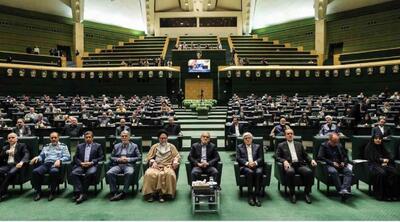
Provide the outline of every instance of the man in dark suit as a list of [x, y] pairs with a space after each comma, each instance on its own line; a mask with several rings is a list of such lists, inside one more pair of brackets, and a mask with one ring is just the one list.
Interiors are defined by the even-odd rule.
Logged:
[[74, 117], [70, 117], [70, 124], [67, 124], [64, 128], [64, 135], [72, 137], [80, 137], [82, 135], [83, 131], [82, 126], [80, 125], [78, 125], [78, 120]]
[[118, 136], [122, 133], [120, 132], [126, 131], [130, 133], [131, 135], [131, 130], [129, 126], [126, 125], [126, 120], [124, 119], [120, 119], [120, 126], [116, 127], [116, 136]]
[[263, 174], [264, 160], [263, 149], [257, 144], [253, 144], [253, 135], [248, 132], [244, 132], [243, 137], [244, 143], [237, 146], [236, 155], [236, 159], [239, 165], [240, 169], [240, 173], [246, 176], [247, 183], [249, 196], [248, 197], [248, 201], [249, 205], [253, 206], [255, 205], [259, 207], [261, 206], [260, 195], [261, 197], [262, 180]]
[[385, 118], [386, 117], [380, 117], [378, 124], [373, 128], [372, 127], [371, 136], [373, 137], [377, 135], [378, 135], [384, 138], [385, 139], [389, 136], [391, 136], [391, 130], [389, 126], [385, 126], [386, 121]]
[[200, 176], [202, 174], [206, 174], [212, 177], [214, 181], [217, 181], [218, 172], [217, 167], [218, 162], [220, 161], [220, 157], [215, 144], [210, 143], [210, 136], [209, 132], [203, 132], [201, 135], [200, 142], [194, 143], [191, 148], [188, 159], [192, 166], [191, 176], [191, 180], [194, 181], [201, 179]]
[[29, 152], [26, 145], [22, 143], [18, 143], [18, 139], [16, 133], [9, 133], [8, 136], [8, 145], [4, 146], [0, 152], [0, 201], [4, 200], [7, 196], [7, 191], [9, 182], [17, 173], [19, 171], [28, 163], [29, 159]]
[[18, 137], [31, 136], [31, 131], [29, 127], [30, 126], [26, 126], [23, 119], [21, 118], [17, 120], [17, 122], [16, 126], [13, 130], [13, 132], [17, 134]]
[[[134, 170], [134, 166], [133, 166], [136, 162], [141, 160], [141, 155], [138, 146], [134, 143], [130, 141], [130, 133], [124, 130], [121, 134], [121, 142], [115, 145], [110, 157], [110, 162], [111, 168], [107, 171], [106, 175], [106, 179], [110, 186], [110, 190], [111, 194], [110, 201], [117, 201], [125, 198], [129, 191], [129, 187], [132, 183]], [[117, 174], [124, 174], [124, 187], [122, 192], [118, 192], [117, 185]]]
[[181, 129], [180, 125], [175, 123], [174, 121], [174, 117], [172, 116], [171, 115], [168, 119], [168, 123], [169, 124], [165, 125], [164, 130], [169, 134], [167, 135], [172, 135], [177, 136], [181, 135]]
[[307, 203], [311, 203], [310, 193], [314, 178], [313, 171], [309, 168], [309, 164], [314, 167], [317, 165], [316, 161], [311, 159], [306, 152], [301, 142], [294, 141], [294, 131], [291, 129], [285, 129], [285, 135], [286, 141], [279, 144], [276, 151], [276, 160], [283, 164], [284, 172], [289, 185], [291, 202], [294, 203], [296, 202], [295, 188], [294, 179], [296, 174], [300, 174], [301, 177], [305, 185], [305, 199]]
[[74, 198], [77, 204], [81, 203], [87, 199], [87, 193], [89, 185], [91, 180], [94, 180], [98, 169], [98, 162], [104, 159], [103, 149], [100, 144], [93, 142], [93, 131], [88, 131], [84, 133], [85, 143], [78, 144], [76, 153], [74, 157], [74, 165], [70, 177], [74, 187]]
[[[327, 169], [328, 173], [332, 176], [337, 192], [341, 195], [342, 201], [345, 201], [349, 194], [350, 195], [352, 179], [352, 165], [348, 163], [348, 157], [346, 152], [339, 140], [339, 135], [335, 133], [331, 133], [329, 136], [329, 140], [321, 144], [319, 150], [318, 155], [318, 159], [324, 161], [327, 165]], [[340, 179], [338, 172], [343, 173], [343, 184]]]

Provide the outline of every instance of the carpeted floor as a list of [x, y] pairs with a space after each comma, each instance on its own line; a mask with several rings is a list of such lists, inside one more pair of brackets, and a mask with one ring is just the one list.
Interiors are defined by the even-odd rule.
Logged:
[[[28, 183], [24, 185], [25, 190], [23, 194], [19, 194], [17, 190], [13, 191], [12, 197], [5, 201], [0, 203], [0, 220], [400, 220], [400, 202], [380, 202], [366, 194], [367, 186], [361, 182], [360, 187], [362, 191], [354, 189], [354, 196], [345, 203], [341, 203], [338, 197], [332, 196], [328, 198], [325, 194], [325, 185], [320, 186], [323, 191], [318, 191], [314, 185], [312, 195], [313, 201], [311, 205], [305, 203], [303, 196], [299, 193], [297, 204], [291, 204], [277, 189], [277, 181], [272, 176], [271, 186], [266, 189], [267, 194], [263, 201], [262, 207], [252, 207], [247, 204], [246, 191], [243, 197], [239, 197], [239, 191], [235, 184], [233, 165], [228, 152], [220, 152], [224, 165], [222, 176], [221, 210], [220, 214], [213, 214], [205, 213], [192, 215], [191, 209], [190, 190], [186, 179], [185, 167], [180, 167], [180, 176], [178, 182], [178, 192], [175, 200], [164, 203], [148, 203], [143, 200], [141, 193], [119, 202], [110, 202], [107, 197], [109, 190], [108, 186], [96, 195], [92, 193], [89, 200], [80, 205], [73, 203], [71, 199], [71, 185], [56, 199], [49, 203], [46, 198], [36, 202], [32, 201], [33, 191]], [[271, 153], [266, 153], [266, 160], [272, 162]], [[182, 152], [183, 160], [186, 161], [188, 152]]]

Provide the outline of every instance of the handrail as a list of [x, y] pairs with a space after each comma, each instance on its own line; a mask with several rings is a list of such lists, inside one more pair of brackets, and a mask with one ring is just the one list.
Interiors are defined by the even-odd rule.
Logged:
[[387, 50], [400, 49], [400, 47], [394, 47], [390, 48], [379, 49], [369, 50], [360, 51], [350, 52], [342, 53], [339, 55], [346, 55], [359, 54], [373, 52], [385, 51]]
[[165, 40], [163, 50], [161, 56], [164, 61], [165, 59], [165, 58], [168, 48], [169, 42], [169, 38], [168, 36]]
[[263, 66], [230, 66], [222, 68], [219, 67], [219, 72], [223, 72], [233, 70], [288, 70], [331, 70], [340, 69], [361, 68], [367, 68], [376, 66], [395, 65], [400, 65], [400, 59], [398, 60], [392, 60], [376, 62], [361, 63], [353, 64], [340, 65], [318, 66], [281, 66], [277, 65]]
[[157, 66], [135, 67], [87, 67], [83, 68], [79, 67], [52, 67], [48, 66], [28, 65], [19, 64], [5, 63], [0, 63], [0, 68], [26, 69], [30, 70], [34, 69], [35, 70], [58, 71], [63, 72], [82, 72], [101, 71], [105, 72], [110, 71], [163, 71], [180, 72], [180, 67], [176, 66], [171, 67], [167, 66]]
[[20, 55], [26, 55], [33, 56], [42, 57], [57, 58], [61, 58], [61, 56], [46, 55], [42, 54], [32, 54], [20, 52], [6, 51], [1, 50], [0, 53], [10, 53]]

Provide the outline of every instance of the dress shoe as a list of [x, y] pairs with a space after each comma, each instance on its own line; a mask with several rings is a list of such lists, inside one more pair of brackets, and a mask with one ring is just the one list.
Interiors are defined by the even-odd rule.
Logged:
[[50, 194], [48, 198], [48, 201], [53, 201], [55, 199], [55, 195], [51, 193]]
[[294, 194], [290, 196], [290, 200], [293, 204], [297, 202], [296, 195]]
[[34, 201], [37, 201], [41, 199], [41, 195], [42, 194], [38, 193], [34, 196]]
[[154, 197], [152, 195], [146, 200], [149, 202], [153, 202], [154, 201]]
[[80, 197], [80, 194], [78, 193], [74, 193], [72, 198], [74, 202], [75, 201]]
[[248, 204], [251, 206], [255, 206], [255, 203], [253, 198], [249, 198], [248, 200]]
[[305, 194], [305, 199], [306, 203], [311, 204], [312, 202], [311, 198], [309, 194]]
[[261, 207], [261, 202], [258, 197], [255, 197], [255, 204], [257, 207]]
[[6, 192], [5, 194], [1, 194], [0, 197], [0, 202], [8, 198], [9, 196]]
[[109, 200], [112, 201], [118, 201], [119, 199], [119, 194], [115, 193], [117, 194], [112, 195]]
[[76, 204], [79, 204], [86, 200], [87, 200], [87, 195], [82, 194], [80, 195], [79, 196], [76, 200]]
[[109, 200], [112, 201], [117, 201], [121, 200], [125, 198], [125, 194], [122, 192], [118, 194], [116, 194]]

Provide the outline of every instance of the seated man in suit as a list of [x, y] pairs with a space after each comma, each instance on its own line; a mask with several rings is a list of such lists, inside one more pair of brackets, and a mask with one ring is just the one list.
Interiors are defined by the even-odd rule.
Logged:
[[276, 159], [283, 164], [284, 172], [287, 179], [289, 185], [291, 202], [296, 203], [295, 187], [294, 180], [296, 173], [300, 175], [305, 185], [305, 199], [307, 203], [311, 203], [310, 193], [314, 178], [313, 171], [309, 168], [309, 164], [314, 167], [317, 165], [316, 161], [311, 159], [306, 152], [301, 142], [294, 141], [294, 132], [291, 128], [284, 131], [286, 140], [278, 145], [276, 152]]
[[335, 133], [339, 134], [339, 129], [337, 125], [332, 122], [333, 119], [332, 116], [328, 115], [326, 117], [325, 115], [326, 124], [323, 125], [320, 130], [319, 133], [320, 136], [325, 136], [331, 133]]
[[36, 123], [36, 122], [38, 118], [38, 113], [35, 112], [35, 108], [34, 107], [30, 107], [29, 110], [29, 111], [24, 117], [25, 121], [32, 122], [32, 123]]
[[192, 166], [191, 176], [191, 180], [194, 181], [200, 180], [201, 174], [206, 174], [210, 177], [213, 177], [213, 181], [217, 181], [218, 172], [217, 167], [218, 162], [220, 161], [220, 157], [215, 144], [210, 142], [210, 132], [203, 132], [201, 135], [200, 142], [192, 144], [190, 152], [188, 156], [188, 159]]
[[376, 126], [372, 128], [371, 135], [373, 138], [376, 135], [378, 135], [386, 139], [390, 136], [392, 135], [391, 130], [389, 126], [385, 126], [386, 120], [383, 116], [379, 118], [379, 121], [377, 125]]
[[65, 125], [64, 130], [64, 134], [65, 136], [76, 137], [80, 137], [83, 133], [83, 129], [81, 125], [78, 125], [78, 121], [77, 118], [73, 117], [70, 117], [70, 124]]
[[93, 131], [87, 131], [84, 135], [85, 143], [78, 144], [74, 159], [74, 164], [73, 169], [70, 176], [74, 187], [74, 198], [77, 204], [81, 203], [87, 199], [87, 193], [90, 181], [94, 179], [98, 169], [98, 162], [103, 160], [104, 158], [103, 150], [100, 144], [93, 142]]
[[238, 117], [233, 117], [231, 126], [229, 128], [229, 135], [238, 137], [242, 135], [243, 133], [243, 125], [239, 123], [239, 121]]
[[248, 203], [252, 206], [256, 205], [256, 206], [260, 207], [261, 203], [260, 199], [262, 187], [262, 179], [263, 175], [264, 159], [263, 148], [259, 145], [253, 143], [253, 135], [248, 132], [244, 132], [243, 137], [244, 143], [237, 146], [236, 155], [236, 159], [240, 167], [240, 173], [246, 176], [249, 195], [248, 198]]
[[34, 157], [29, 164], [33, 164], [40, 163], [32, 172], [32, 185], [36, 192], [36, 195], [34, 196], [34, 200], [37, 201], [41, 199], [41, 186], [44, 178], [43, 177], [46, 173], [50, 173], [50, 194], [48, 198], [49, 202], [53, 200], [58, 183], [60, 171], [60, 167], [62, 166], [62, 162], [69, 161], [71, 158], [67, 145], [59, 142], [59, 134], [56, 132], [52, 132], [50, 135], [50, 139], [51, 143], [44, 146], [39, 156]]
[[9, 182], [17, 173], [19, 171], [28, 163], [29, 159], [29, 152], [26, 145], [23, 143], [18, 143], [17, 133], [9, 133], [8, 136], [8, 145], [4, 146], [0, 152], [0, 201], [4, 200], [7, 196], [7, 193]]
[[106, 112], [103, 112], [101, 116], [98, 117], [98, 122], [100, 127], [105, 127], [109, 125], [111, 120], [110, 117], [108, 117]]
[[13, 130], [13, 132], [17, 134], [18, 137], [31, 136], [31, 132], [30, 127], [25, 125], [24, 120], [21, 118], [17, 120], [17, 122], [16, 126]]
[[182, 136], [181, 129], [180, 125], [174, 122], [174, 118], [173, 116], [169, 116], [168, 119], [168, 123], [169, 124], [165, 125], [164, 130], [169, 134], [167, 135]]
[[131, 130], [129, 126], [126, 125], [126, 120], [122, 118], [121, 120], [120, 118], [120, 126], [116, 127], [116, 136], [122, 135], [121, 134], [121, 132], [126, 131], [130, 133], [128, 134], [131, 134]]
[[[327, 163], [327, 167], [328, 173], [332, 175], [333, 179], [336, 189], [341, 196], [343, 202], [350, 194], [352, 179], [352, 165], [348, 163], [348, 158], [347, 154], [345, 150], [342, 146], [339, 140], [339, 135], [335, 133], [331, 133], [329, 136], [329, 140], [321, 144], [319, 150], [318, 159], [323, 161]], [[339, 177], [338, 172], [344, 173], [343, 184]]]
[[[120, 137], [121, 135], [121, 142], [115, 145], [110, 157], [110, 163], [111, 167], [106, 174], [106, 178], [109, 184], [111, 194], [110, 201], [117, 201], [125, 198], [129, 191], [129, 187], [132, 183], [134, 170], [134, 166], [133, 166], [136, 162], [141, 160], [141, 154], [138, 147], [134, 142], [130, 142], [130, 135], [128, 131], [122, 131]], [[119, 192], [117, 188], [117, 174], [124, 174], [124, 187], [122, 192]]]

